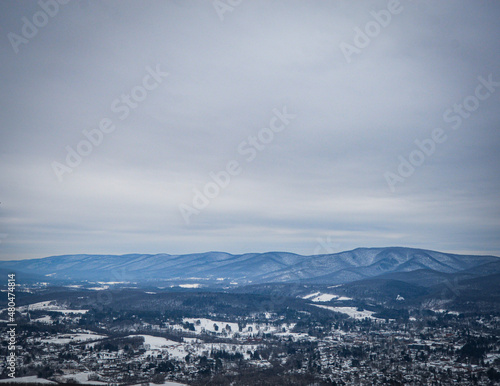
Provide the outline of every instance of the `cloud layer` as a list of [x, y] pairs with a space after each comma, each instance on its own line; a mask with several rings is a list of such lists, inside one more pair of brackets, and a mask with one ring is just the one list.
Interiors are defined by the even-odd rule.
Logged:
[[[333, 252], [363, 246], [403, 245], [444, 251], [500, 254], [499, 147], [500, 55], [500, 5], [485, 1], [388, 1], [240, 1], [73, 1], [66, 4], [48, 0], [37, 3], [30, 1], [0, 3], [1, 56], [0, 227], [0, 259], [7, 260], [71, 253], [182, 253], [222, 250], [234, 253], [283, 250], [305, 254]], [[210, 173], [225, 171], [230, 161], [236, 161], [240, 170], [216, 190]], [[414, 142], [429, 139], [438, 127], [446, 138], [427, 154]], [[269, 129], [276, 109], [295, 115], [281, 131]], [[401, 174], [401, 160], [413, 161], [413, 171]], [[187, 222], [178, 206], [193, 208]], [[494, 82], [479, 89], [480, 78]], [[194, 203], [199, 191], [206, 199]], [[166, 76], [151, 76], [157, 69]]]

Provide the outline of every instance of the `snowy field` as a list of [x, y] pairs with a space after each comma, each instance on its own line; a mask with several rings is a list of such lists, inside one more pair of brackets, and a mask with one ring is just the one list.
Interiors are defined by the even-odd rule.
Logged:
[[174, 358], [180, 360], [184, 359], [186, 355], [188, 355], [190, 351], [185, 348], [183, 343], [176, 342], [165, 338], [152, 336], [148, 335], [132, 335], [128, 337], [137, 337], [139, 336], [144, 338], [144, 345], [147, 351], [141, 356], [145, 359], [149, 356], [153, 356], [158, 355], [159, 352], [168, 352], [169, 358]]
[[56, 309], [61, 307], [57, 306], [56, 301], [52, 300], [50, 301], [45, 301], [31, 304], [26, 306], [22, 306], [18, 308], [19, 313], [20, 312], [24, 312], [28, 310], [32, 311], [35, 310], [51, 310]]
[[35, 319], [30, 320], [33, 322], [35, 322], [47, 324], [52, 324], [53, 322], [50, 316], [45, 316]]
[[461, 314], [455, 311], [453, 311], [442, 309], [433, 309], [432, 311], [436, 312], [437, 313], [446, 313], [451, 315], [455, 315], [457, 316]]
[[171, 359], [183, 360], [188, 354], [200, 356], [205, 355], [213, 349], [216, 350], [224, 350], [230, 353], [234, 353], [239, 352], [243, 355], [245, 359], [250, 359], [250, 355], [246, 351], [254, 351], [258, 349], [258, 344], [243, 344], [221, 343], [206, 343], [190, 340], [183, 342], [176, 342], [165, 338], [146, 335], [131, 335], [127, 337], [135, 337], [140, 336], [144, 338], [144, 344], [147, 351], [141, 356], [146, 361], [148, 357], [156, 356], [159, 354], [168, 354], [168, 358]]
[[156, 350], [163, 348], [165, 348], [179, 345], [180, 343], [165, 338], [147, 335], [132, 335], [129, 337], [143, 337], [144, 339], [144, 345], [149, 345], [150, 348]]
[[65, 383], [67, 383], [72, 380], [77, 382], [79, 384], [103, 385], [107, 385], [109, 384], [105, 382], [95, 381], [90, 381], [88, 380], [88, 376], [94, 373], [90, 372], [79, 372], [81, 373], [68, 374], [60, 376], [59, 375], [56, 379], [60, 382]]
[[[89, 372], [80, 372], [82, 373], [68, 374], [62, 376], [58, 376], [57, 379], [59, 382], [66, 383], [71, 380], [75, 380], [78, 384], [99, 385], [109, 385], [105, 382], [95, 381], [89, 381], [88, 376], [93, 373]], [[26, 377], [20, 377], [12, 379], [10, 378], [0, 380], [0, 383], [38, 384], [59, 384], [56, 382], [34, 376], [28, 376]], [[166, 381], [160, 385], [169, 386], [188, 386], [185, 384], [180, 383]], [[147, 385], [147, 383], [141, 383], [136, 386], [143, 386]], [[155, 386], [160, 384], [149, 383], [148, 385]]]
[[94, 290], [96, 291], [105, 290], [109, 289], [109, 285], [105, 285], [97, 287], [92, 287], [86, 288], [89, 290]]
[[352, 300], [352, 298], [341, 296], [334, 294], [329, 294], [318, 292], [317, 292], [304, 296], [301, 297], [302, 299], [309, 300], [313, 302], [328, 302], [332, 300], [336, 300], [343, 301]]
[[346, 314], [347, 315], [352, 318], [357, 319], [363, 319], [367, 318], [375, 320], [380, 320], [379, 318], [373, 317], [374, 312], [366, 310], [360, 311], [358, 311], [356, 307], [335, 307], [320, 305], [314, 305], [314, 306], [332, 311]]
[[41, 378], [36, 377], [38, 376], [26, 376], [28, 377], [10, 378], [0, 380], [0, 383], [13, 383], [28, 384], [32, 383], [51, 384], [58, 384], [55, 382], [51, 381]]
[[108, 337], [104, 335], [100, 335], [93, 333], [88, 333], [68, 334], [58, 335], [57, 337], [53, 337], [40, 340], [42, 342], [54, 344], [66, 344], [74, 342], [81, 342], [97, 340], [103, 339]]
[[200, 288], [201, 286], [202, 285], [195, 283], [197, 284], [180, 284], [179, 287], [184, 288]]
[[290, 338], [295, 342], [303, 340], [312, 341], [318, 340], [316, 339], [318, 338], [310, 336], [306, 333], [296, 333], [289, 332], [285, 333], [278, 333], [274, 335], [279, 336], [285, 338]]
[[[205, 318], [184, 318], [182, 323], [190, 323], [194, 325], [194, 334], [211, 333], [216, 335], [233, 336], [237, 333], [242, 338], [255, 336], [261, 333], [268, 333], [272, 334], [280, 332], [289, 332], [295, 325], [294, 323], [290, 324], [285, 324], [274, 325], [271, 323], [247, 323], [240, 332], [238, 323], [230, 322], [218, 321]], [[171, 325], [170, 329], [187, 331], [184, 326], [178, 324], [176, 325]]]
[[18, 307], [18, 311], [22, 313], [29, 311], [48, 311], [61, 313], [66, 314], [83, 314], [89, 311], [87, 310], [76, 310], [66, 309], [59, 305], [58, 305], [56, 301], [52, 300], [53, 301], [46, 301], [35, 303], [29, 305]]

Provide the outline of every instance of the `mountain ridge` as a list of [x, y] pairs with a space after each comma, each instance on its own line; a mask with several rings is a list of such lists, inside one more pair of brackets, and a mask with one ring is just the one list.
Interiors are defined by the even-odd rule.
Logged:
[[0, 263], [0, 270], [11, 270], [30, 277], [43, 278], [48, 282], [57, 280], [70, 281], [152, 282], [157, 281], [186, 281], [201, 280], [205, 283], [218, 282], [234, 282], [240, 285], [254, 283], [271, 283], [302, 282], [340, 284], [377, 276], [428, 270], [442, 274], [464, 274], [470, 272], [473, 277], [500, 272], [500, 257], [488, 255], [462, 255], [415, 248], [397, 247], [383, 247], [371, 248], [362, 247], [338, 253], [306, 256], [288, 252], [276, 252], [233, 254], [217, 251], [179, 255], [173, 255], [164, 253], [156, 254], [93, 255], [85, 254], [51, 256], [37, 259], [4, 261]]

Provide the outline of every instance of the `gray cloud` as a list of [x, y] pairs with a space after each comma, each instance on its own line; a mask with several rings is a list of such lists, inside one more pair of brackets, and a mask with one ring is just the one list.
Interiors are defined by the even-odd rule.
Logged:
[[[455, 131], [442, 117], [445, 111], [474, 93], [480, 75], [500, 82], [499, 5], [488, 1], [399, 2], [402, 11], [347, 63], [339, 44], [354, 44], [355, 28], [363, 30], [374, 17], [369, 12], [387, 9], [388, 1], [351, 2], [347, 1], [244, 1], [220, 19], [211, 1], [108, 1], [82, 0], [59, 6], [58, 13], [15, 53], [7, 34], [22, 34], [23, 17], [31, 20], [41, 5], [30, 1], [0, 3], [1, 42], [0, 101], [2, 105], [0, 153], [0, 258], [6, 260], [69, 253], [183, 253], [213, 250], [236, 252], [279, 250], [310, 254], [318, 249], [318, 238], [331, 239], [337, 251], [362, 246], [404, 245], [446, 251], [500, 254], [498, 147], [500, 143], [498, 106], [500, 91], [493, 92]], [[178, 207], [181, 203], [192, 205], [193, 189], [203, 190], [210, 173], [224, 170], [230, 160], [238, 161], [242, 171], [186, 225]], [[448, 138], [391, 193], [383, 173], [397, 173], [400, 156], [407, 158], [417, 148], [414, 141], [429, 138], [434, 128], [441, 127]], [[64, 164], [68, 145], [74, 149], [85, 138], [81, 131], [96, 130], [104, 117], [117, 125], [60, 183], [51, 166], [54, 161]], [[268, 125], [274, 110], [285, 107], [296, 117], [249, 163], [237, 148]], [[149, 66], [170, 73], [123, 121], [111, 104], [141, 84]]]

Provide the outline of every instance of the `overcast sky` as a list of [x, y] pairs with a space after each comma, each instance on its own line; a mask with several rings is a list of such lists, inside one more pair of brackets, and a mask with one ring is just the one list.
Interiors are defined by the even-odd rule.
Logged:
[[[219, 1], [112, 1], [76, 0], [56, 6], [49, 0], [44, 10], [36, 1], [0, 1], [0, 104], [0, 259], [7, 260], [80, 253], [188, 253], [214, 250], [232, 253], [286, 251], [308, 255], [377, 246], [409, 246], [451, 252], [500, 255], [500, 179], [499, 175], [500, 115], [500, 3], [489, 1], [295, 1], [223, 0]], [[222, 187], [215, 186], [211, 175], [218, 174]]]

